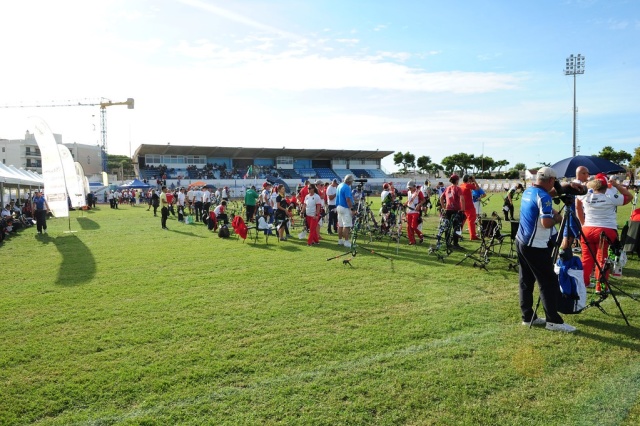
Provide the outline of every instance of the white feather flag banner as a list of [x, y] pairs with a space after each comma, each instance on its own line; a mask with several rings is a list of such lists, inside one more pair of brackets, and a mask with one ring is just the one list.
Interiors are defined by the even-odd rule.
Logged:
[[64, 173], [65, 184], [72, 208], [77, 208], [81, 207], [82, 193], [82, 188], [78, 186], [78, 180], [76, 174], [76, 167], [72, 156], [69, 150], [66, 146], [59, 144], [57, 146], [62, 164]]
[[49, 127], [43, 119], [36, 117], [30, 117], [31, 126], [34, 130], [34, 134], [37, 143], [40, 150], [42, 162], [42, 175], [44, 183], [44, 192], [49, 208], [55, 217], [68, 217], [69, 215], [67, 196], [63, 167], [56, 141]]

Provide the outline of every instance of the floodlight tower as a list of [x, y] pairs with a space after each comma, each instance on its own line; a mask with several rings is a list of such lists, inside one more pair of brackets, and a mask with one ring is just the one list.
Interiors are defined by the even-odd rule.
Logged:
[[584, 74], [585, 68], [585, 56], [578, 54], [575, 57], [572, 53], [566, 60], [566, 65], [564, 73], [566, 75], [573, 75], [573, 147], [572, 156], [576, 157], [577, 146], [576, 142], [577, 132], [577, 118], [576, 95], [576, 76], [579, 74]]

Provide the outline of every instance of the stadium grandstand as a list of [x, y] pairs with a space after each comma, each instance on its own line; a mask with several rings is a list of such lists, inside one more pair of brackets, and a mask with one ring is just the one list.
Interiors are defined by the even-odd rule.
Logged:
[[336, 179], [340, 180], [349, 173], [353, 174], [359, 179], [371, 180], [373, 184], [387, 181], [388, 175], [381, 169], [381, 160], [392, 153], [394, 151], [311, 149], [217, 147], [142, 144], [136, 150], [133, 157], [134, 167], [139, 178], [154, 183], [159, 179], [165, 181], [168, 186], [187, 186], [193, 182], [200, 181], [217, 186], [229, 186], [239, 190], [268, 179], [283, 179], [291, 188], [306, 180], [318, 180], [329, 181]]

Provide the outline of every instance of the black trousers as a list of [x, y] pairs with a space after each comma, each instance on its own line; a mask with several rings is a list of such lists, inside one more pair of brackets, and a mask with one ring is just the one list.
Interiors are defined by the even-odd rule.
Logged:
[[253, 222], [253, 221], [255, 217], [256, 206], [255, 205], [251, 206], [252, 205], [246, 205], [246, 218], [247, 222]]
[[196, 201], [195, 204], [195, 221], [198, 222], [199, 222], [202, 215], [203, 204], [202, 201]]
[[505, 220], [509, 221], [509, 215], [511, 216], [511, 220], [515, 220], [514, 217], [514, 211], [515, 209], [513, 204], [508, 201], [508, 199], [505, 199], [503, 206], [504, 216], [505, 216]]
[[338, 222], [337, 209], [335, 205], [329, 205], [328, 207], [329, 211], [328, 218], [328, 231], [332, 231], [337, 233], [337, 224]]
[[533, 298], [534, 284], [537, 280], [540, 291], [540, 296], [545, 313], [547, 322], [556, 323], [563, 323], [563, 320], [557, 311], [557, 307], [558, 301], [561, 296], [559, 285], [558, 278], [553, 269], [552, 248], [537, 248], [526, 246], [516, 239], [516, 250], [520, 264], [519, 271], [519, 291], [520, 305], [522, 316], [522, 320], [528, 322], [532, 319], [533, 313]]
[[162, 207], [161, 210], [161, 224], [163, 229], [166, 228], [167, 219], [169, 216], [169, 209], [166, 207]]
[[35, 214], [37, 225], [37, 231], [40, 232], [47, 229], [46, 218], [46, 210], [36, 210]]
[[446, 218], [451, 222], [451, 226], [447, 228], [445, 235], [446, 240], [450, 239], [449, 238], [449, 233], [453, 230], [453, 244], [458, 246], [460, 237], [457, 232], [461, 232], [461, 226], [462, 220], [460, 216], [461, 212], [452, 210], [446, 210], [445, 213]]

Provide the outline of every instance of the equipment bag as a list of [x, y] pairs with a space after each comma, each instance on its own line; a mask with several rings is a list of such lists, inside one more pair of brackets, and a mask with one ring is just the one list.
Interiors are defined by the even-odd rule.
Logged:
[[558, 304], [558, 311], [564, 314], [578, 314], [587, 307], [587, 294], [584, 280], [582, 263], [579, 257], [573, 256], [568, 260], [558, 259], [554, 269], [558, 275], [561, 294]]
[[230, 232], [227, 226], [228, 225], [222, 225], [219, 230], [218, 232], [218, 236], [221, 238], [229, 238], [230, 236]]

